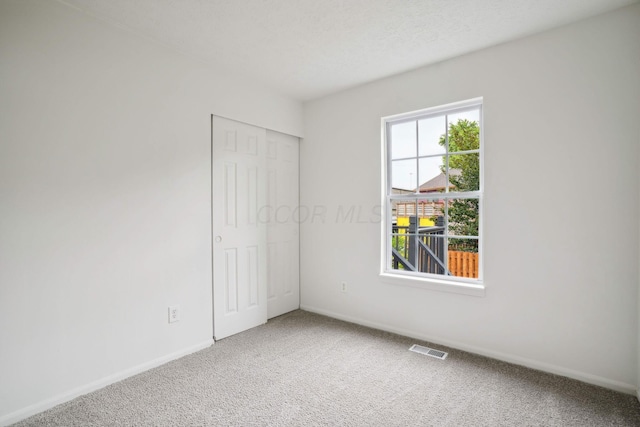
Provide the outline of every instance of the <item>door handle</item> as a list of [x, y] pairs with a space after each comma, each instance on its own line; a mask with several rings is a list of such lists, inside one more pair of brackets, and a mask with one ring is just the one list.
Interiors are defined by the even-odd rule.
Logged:
[[218, 243], [222, 242], [222, 236], [219, 236], [219, 235], [215, 237], [215, 242]]

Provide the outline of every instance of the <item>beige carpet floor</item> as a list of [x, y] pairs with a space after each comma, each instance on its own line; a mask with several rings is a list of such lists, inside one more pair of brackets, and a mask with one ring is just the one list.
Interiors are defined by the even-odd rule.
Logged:
[[412, 339], [362, 327], [302, 311], [296, 311], [270, 321], [265, 325], [220, 341], [212, 347], [86, 395], [20, 422], [19, 426], [378, 426], [640, 426], [640, 404], [634, 396], [626, 395], [566, 378], [548, 374], [440, 346], [433, 346], [451, 353], [445, 361], [407, 351], [413, 343], [429, 345]]

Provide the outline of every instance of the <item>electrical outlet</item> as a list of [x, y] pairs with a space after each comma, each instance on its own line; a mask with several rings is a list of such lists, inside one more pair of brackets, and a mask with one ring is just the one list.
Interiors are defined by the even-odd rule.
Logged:
[[168, 309], [168, 319], [169, 323], [179, 322], [180, 318], [180, 306], [176, 305], [177, 306], [169, 306]]
[[345, 282], [341, 282], [341, 288], [342, 292], [347, 292], [347, 283]]

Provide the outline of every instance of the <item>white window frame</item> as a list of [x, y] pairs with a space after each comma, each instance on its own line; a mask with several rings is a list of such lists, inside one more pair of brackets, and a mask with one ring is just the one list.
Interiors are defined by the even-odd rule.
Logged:
[[[479, 97], [463, 101], [381, 118], [382, 163], [381, 186], [382, 190], [381, 253], [380, 277], [384, 282], [395, 284], [476, 296], [485, 296], [485, 286], [483, 276], [483, 263], [484, 257], [483, 240], [484, 168], [484, 136], [483, 113], [483, 98]], [[478, 249], [479, 257], [478, 278], [474, 279], [426, 273], [397, 270], [391, 268], [392, 221], [391, 182], [389, 178], [392, 164], [389, 144], [390, 140], [389, 133], [391, 125], [399, 123], [471, 110], [479, 109], [480, 145], [479, 153], [480, 171], [480, 183], [478, 191], [462, 193], [456, 197], [450, 198], [463, 198], [470, 196], [479, 200]], [[410, 198], [416, 198], [414, 193]], [[446, 124], [447, 133], [449, 124]]]

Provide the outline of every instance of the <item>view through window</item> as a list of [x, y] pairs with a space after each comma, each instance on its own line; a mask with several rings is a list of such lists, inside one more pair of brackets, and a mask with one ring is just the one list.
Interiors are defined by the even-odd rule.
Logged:
[[482, 99], [464, 102], [385, 119], [386, 181], [386, 228], [384, 244], [386, 248], [385, 271], [422, 277], [432, 277], [475, 282], [481, 280], [481, 270], [482, 136]]

